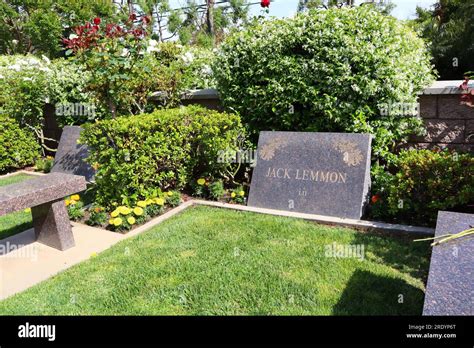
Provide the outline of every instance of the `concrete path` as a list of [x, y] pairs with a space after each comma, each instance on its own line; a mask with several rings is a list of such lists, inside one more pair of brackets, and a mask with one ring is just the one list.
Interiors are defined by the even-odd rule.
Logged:
[[0, 287], [0, 299], [3, 299], [13, 294], [28, 288], [82, 261], [87, 259], [93, 254], [103, 251], [123, 238], [121, 234], [74, 223], [73, 230], [76, 246], [65, 251], [61, 251], [36, 242], [33, 229], [28, 230], [19, 234], [3, 240], [0, 243]]

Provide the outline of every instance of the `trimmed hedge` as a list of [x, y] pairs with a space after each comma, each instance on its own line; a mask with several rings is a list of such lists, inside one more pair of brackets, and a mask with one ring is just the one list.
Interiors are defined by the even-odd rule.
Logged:
[[105, 206], [110, 206], [116, 203], [133, 205], [137, 200], [147, 198], [160, 190], [183, 189], [192, 177], [205, 176], [219, 178], [230, 163], [218, 163], [219, 151], [237, 150], [237, 137], [244, 133], [239, 116], [210, 110], [196, 106], [190, 106], [172, 109], [158, 110], [153, 113], [102, 121], [84, 125], [84, 130], [81, 135], [81, 142], [87, 144], [90, 149], [89, 163], [96, 168], [97, 197], [96, 202]]
[[374, 183], [372, 191], [375, 195], [372, 202], [372, 217], [386, 219], [393, 221], [421, 225], [435, 226], [438, 210], [445, 210], [467, 212], [473, 209], [474, 199], [474, 156], [468, 153], [464, 154], [447, 151], [419, 150], [406, 150], [401, 152], [386, 172], [380, 167], [374, 167]]
[[34, 164], [35, 160], [40, 156], [40, 147], [31, 131], [20, 128], [19, 124], [14, 119], [0, 113], [0, 173], [3, 173], [13, 169], [17, 169]]

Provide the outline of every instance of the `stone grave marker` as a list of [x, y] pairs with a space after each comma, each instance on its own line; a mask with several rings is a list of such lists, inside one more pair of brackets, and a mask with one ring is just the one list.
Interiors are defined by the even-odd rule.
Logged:
[[257, 207], [355, 219], [360, 219], [368, 200], [368, 194], [370, 183], [370, 174], [371, 134], [294, 132], [271, 132], [265, 131], [260, 133], [257, 151], [256, 162], [252, 177], [248, 205]]
[[[470, 316], [474, 315], [474, 236], [470, 235], [454, 240], [439, 244], [433, 247], [424, 305], [423, 315], [466, 315]], [[439, 211], [437, 221], [435, 236], [459, 233], [474, 226], [474, 214], [459, 213], [443, 211]]]
[[56, 172], [84, 176], [88, 182], [93, 181], [95, 172], [93, 168], [84, 160], [88, 155], [88, 150], [87, 146], [79, 144], [77, 142], [79, 138], [82, 128], [78, 126], [66, 126], [63, 130], [58, 148], [54, 160], [54, 165], [51, 172]]

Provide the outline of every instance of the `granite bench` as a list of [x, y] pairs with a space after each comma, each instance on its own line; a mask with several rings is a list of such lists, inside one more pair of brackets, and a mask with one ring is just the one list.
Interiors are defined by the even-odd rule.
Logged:
[[85, 190], [86, 186], [85, 177], [60, 173], [52, 173], [47, 175], [33, 178], [19, 183], [0, 187], [0, 216], [20, 210], [31, 208], [34, 229], [37, 240], [42, 243], [60, 250], [65, 250], [74, 246], [74, 240], [67, 210], [63, 197]]
[[0, 216], [27, 208], [31, 208], [34, 229], [37, 240], [42, 243], [60, 250], [65, 250], [75, 245], [67, 210], [63, 199], [67, 196], [85, 190], [88, 182], [93, 180], [95, 172], [84, 160], [88, 154], [88, 150], [86, 146], [77, 143], [82, 129], [77, 126], [66, 126], [63, 130], [51, 173], [18, 183], [0, 187]]

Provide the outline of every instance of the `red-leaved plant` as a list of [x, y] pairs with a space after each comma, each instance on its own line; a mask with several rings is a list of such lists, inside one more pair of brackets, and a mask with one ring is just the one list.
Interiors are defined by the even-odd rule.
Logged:
[[117, 113], [117, 108], [120, 108], [124, 99], [129, 97], [123, 85], [123, 80], [128, 80], [135, 65], [142, 57], [147, 45], [146, 37], [148, 33], [147, 28], [150, 23], [150, 18], [146, 16], [139, 19], [135, 14], [131, 14], [128, 19], [123, 25], [115, 23], [103, 23], [100, 17], [75, 28], [73, 34], [63, 40], [66, 50], [66, 54], [86, 67], [92, 74], [92, 79], [89, 84], [89, 89], [96, 93], [97, 103], [104, 103], [102, 110], [114, 118]]
[[464, 78], [463, 83], [458, 87], [460, 88], [462, 92], [461, 97], [461, 104], [466, 105], [470, 107], [474, 107], [474, 88], [469, 88], [469, 82], [474, 76], [474, 72], [471, 71], [464, 74]]

